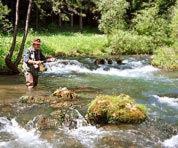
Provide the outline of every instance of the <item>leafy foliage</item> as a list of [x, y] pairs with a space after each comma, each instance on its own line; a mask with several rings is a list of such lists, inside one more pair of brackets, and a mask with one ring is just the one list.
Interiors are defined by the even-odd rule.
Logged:
[[110, 34], [113, 30], [122, 29], [126, 28], [126, 23], [124, 19], [125, 14], [126, 12], [126, 8], [128, 8], [128, 2], [127, 4], [126, 0], [109, 0], [111, 1], [105, 0], [98, 0], [100, 1], [96, 2], [98, 6], [98, 8], [101, 13], [100, 25], [99, 26], [100, 30], [107, 34]]
[[161, 16], [157, 14], [159, 10], [157, 6], [152, 6], [154, 7], [149, 7], [144, 9], [140, 11], [139, 12], [133, 20], [133, 24], [134, 30], [135, 31], [140, 35], [152, 36], [154, 40], [153, 39], [153, 43], [157, 45], [158, 46], [169, 45], [172, 43], [169, 39], [171, 31], [170, 29], [169, 22]]
[[155, 51], [153, 59], [152, 64], [166, 70], [173, 70], [178, 69], [178, 62], [175, 50], [173, 48], [167, 47], [164, 47], [160, 48]]
[[10, 11], [6, 5], [4, 6], [1, 1], [1, 0], [0, 1], [0, 32], [2, 33], [3, 31], [3, 33], [11, 31], [12, 26], [8, 19], [7, 20], [6, 16]]
[[114, 53], [121, 54], [141, 54], [148, 53], [146, 54], [152, 53], [153, 49], [157, 47], [156, 46], [153, 42], [153, 37], [144, 35], [139, 35], [131, 32], [119, 30], [117, 32], [110, 36], [109, 40], [110, 48], [112, 48], [114, 51]]

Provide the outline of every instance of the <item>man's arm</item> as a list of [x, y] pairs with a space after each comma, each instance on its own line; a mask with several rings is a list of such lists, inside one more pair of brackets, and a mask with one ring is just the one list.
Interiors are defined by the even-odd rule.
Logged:
[[25, 63], [30, 64], [39, 64], [43, 62], [41, 61], [34, 61], [29, 58], [30, 57], [30, 53], [27, 48], [24, 53], [23, 59]]

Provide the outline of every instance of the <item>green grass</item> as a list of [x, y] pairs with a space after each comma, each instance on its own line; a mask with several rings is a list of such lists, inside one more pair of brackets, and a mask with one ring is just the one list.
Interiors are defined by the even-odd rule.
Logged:
[[[63, 52], [67, 54], [72, 54], [79, 53], [83, 55], [103, 55], [104, 53], [102, 52], [107, 42], [107, 37], [104, 35], [97, 32], [93, 32], [85, 31], [83, 33], [77, 32], [66, 31], [47, 33], [49, 32], [35, 32], [30, 31], [26, 42], [25, 48], [27, 48], [31, 45], [31, 41], [35, 38], [40, 38], [42, 42], [42, 50], [45, 55], [54, 55], [59, 52]], [[0, 67], [1, 69], [3, 65], [4, 67], [4, 58], [8, 51], [10, 47], [12, 39], [12, 36], [0, 36]], [[17, 40], [17, 45], [15, 53], [17, 52], [22, 38], [22, 34], [19, 34]]]

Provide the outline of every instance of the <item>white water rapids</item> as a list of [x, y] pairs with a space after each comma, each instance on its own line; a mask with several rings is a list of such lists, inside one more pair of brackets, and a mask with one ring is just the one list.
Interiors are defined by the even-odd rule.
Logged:
[[[120, 65], [115, 62], [109, 65], [108, 64], [100, 65], [94, 69], [91, 69], [87, 67], [83, 64], [76, 60], [58, 60], [54, 62], [48, 63], [46, 63], [47, 68], [48, 70], [44, 73], [49, 74], [69, 74], [74, 73], [81, 74], [79, 73], [95, 74], [110, 75], [124, 77], [143, 77], [148, 78], [154, 72], [160, 70], [150, 65], [143, 63], [146, 61], [136, 61], [132, 59], [133, 60], [124, 60], [121, 65]], [[90, 63], [92, 63], [91, 61]]]
[[31, 148], [52, 148], [52, 146], [46, 141], [41, 139], [39, 133], [37, 133], [36, 129], [32, 129], [28, 131], [25, 129], [19, 126], [19, 125], [15, 119], [9, 120], [8, 119], [4, 117], [0, 117], [0, 123], [2, 127], [0, 130], [0, 134], [2, 133], [7, 134], [11, 136], [11, 140], [5, 141], [0, 141], [0, 148], [22, 148], [26, 147]]
[[[132, 90], [139, 89], [137, 92], [141, 94], [152, 88], [156, 84], [159, 77], [154, 74], [160, 70], [150, 65], [146, 61], [142, 60], [140, 61], [133, 59], [124, 60], [121, 64], [117, 64], [114, 60], [112, 64], [94, 65], [94, 60], [89, 59], [87, 63], [76, 61], [78, 60], [59, 60], [49, 63], [45, 63], [48, 69], [44, 74], [51, 75], [80, 74], [89, 74], [106, 75], [109, 77], [113, 76], [119, 78], [117, 77], [130, 78], [139, 78], [137, 79], [130, 79], [135, 81], [136, 83], [138, 79], [152, 80], [145, 85], [150, 84], [149, 87], [142, 90], [142, 86], [138, 88], [134, 82]], [[95, 143], [96, 144], [100, 144], [98, 139], [102, 139], [102, 137], [106, 136], [105, 140], [109, 134], [111, 138], [114, 132], [116, 140], [123, 137], [125, 143], [130, 142], [141, 144], [146, 147], [145, 142], [152, 144], [150, 147], [158, 143], [155, 143], [148, 138], [143, 134], [139, 137], [139, 131], [130, 130], [130, 134], [128, 130], [118, 131], [108, 131], [91, 125], [85, 124], [83, 115], [82, 117], [79, 112], [79, 117], [77, 120], [77, 128], [72, 129], [64, 128], [64, 132], [65, 136], [67, 135], [66, 141], [62, 141], [65, 144], [69, 137], [74, 139], [78, 142], [84, 147], [90, 148], [91, 147], [96, 147]], [[50, 142], [41, 138], [40, 132], [36, 129], [32, 129], [28, 130], [20, 126], [18, 122], [14, 119], [9, 120], [4, 117], [0, 117], [0, 148], [34, 148], [51, 148], [55, 147], [51, 141]], [[152, 98], [154, 99], [155, 106], [159, 108], [161, 106], [163, 110], [165, 109], [163, 105], [165, 105], [172, 109], [173, 108], [178, 108], [178, 98], [170, 98], [166, 96], [160, 97], [156, 92], [160, 91], [155, 89], [154, 87], [154, 91], [149, 92], [148, 94], [152, 94]], [[178, 147], [178, 135], [175, 135], [168, 139], [161, 140], [161, 147], [175, 148]], [[60, 143], [62, 138], [59, 138], [59, 145], [56, 146], [61, 147]], [[172, 83], [172, 82], [167, 81], [160, 84]], [[147, 101], [148, 100], [144, 100], [146, 105]], [[143, 99], [140, 96], [139, 100]], [[153, 104], [149, 104], [153, 106]]]

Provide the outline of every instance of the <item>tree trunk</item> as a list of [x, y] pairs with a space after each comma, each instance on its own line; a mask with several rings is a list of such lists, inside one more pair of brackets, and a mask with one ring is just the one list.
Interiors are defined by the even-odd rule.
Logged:
[[16, 43], [16, 39], [18, 31], [17, 32], [18, 27], [19, 13], [19, 1], [21, 0], [17, 0], [16, 3], [16, 12], [15, 21], [14, 30], [12, 43], [10, 48], [9, 52], [5, 58], [5, 62], [7, 67], [15, 73], [19, 73], [18, 69], [11, 60], [12, 58], [13, 53], [15, 49]]
[[72, 13], [71, 15], [71, 25], [72, 29], [74, 25], [74, 17]]
[[59, 26], [61, 29], [62, 25], [62, 21], [61, 14], [59, 14]]
[[36, 6], [36, 29], [38, 29], [39, 19], [39, 13], [38, 6]]
[[79, 21], [80, 31], [84, 30], [83, 29], [83, 23], [82, 10], [80, 12]]
[[31, 11], [32, 5], [32, 0], [29, 0], [29, 4], [28, 7], [26, 20], [25, 29], [23, 36], [21, 45], [19, 51], [18, 55], [15, 62], [15, 65], [18, 66], [21, 60], [24, 49], [24, 47], [28, 33], [29, 23]]

